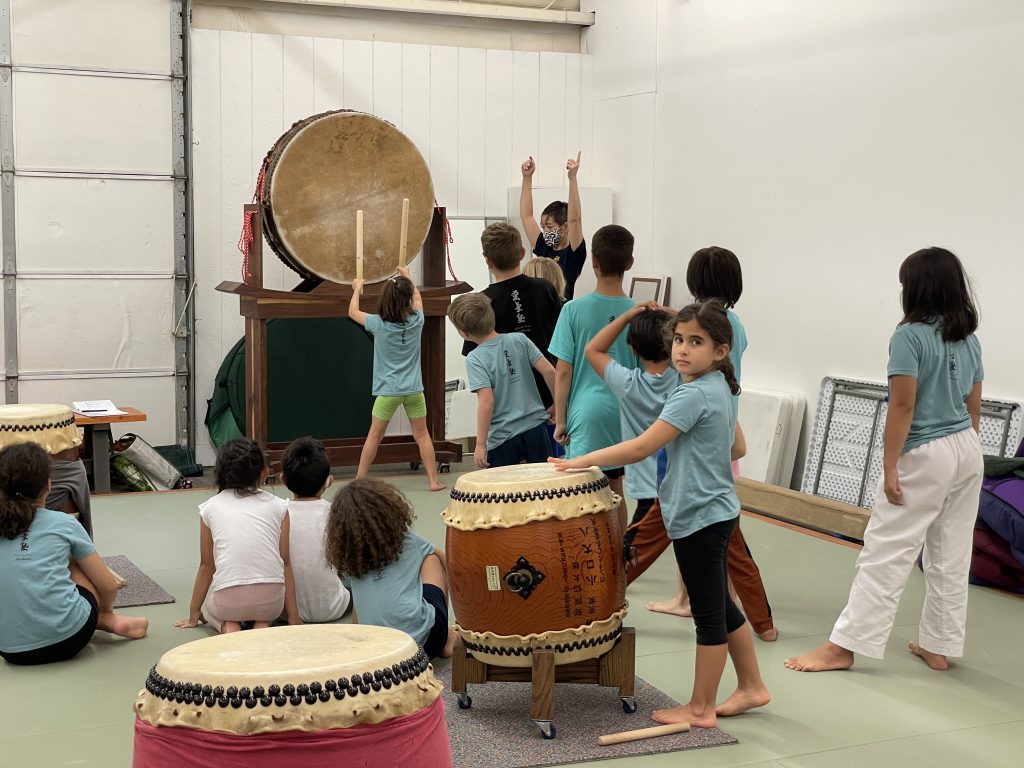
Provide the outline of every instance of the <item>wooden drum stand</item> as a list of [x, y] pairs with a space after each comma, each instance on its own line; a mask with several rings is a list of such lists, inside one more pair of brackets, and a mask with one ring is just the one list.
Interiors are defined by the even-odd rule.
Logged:
[[[248, 283], [224, 281], [215, 290], [238, 295], [241, 313], [245, 321], [246, 432], [265, 452], [272, 471], [277, 471], [286, 443], [268, 443], [267, 388], [267, 321], [276, 318], [316, 318], [347, 317], [352, 291], [350, 286], [314, 278], [305, 280], [290, 292], [263, 288], [262, 232], [263, 224], [262, 206], [253, 204], [244, 206], [246, 216], [252, 216], [253, 241], [248, 264], [250, 279]], [[444, 373], [446, 312], [452, 296], [473, 290], [467, 283], [445, 280], [445, 210], [437, 207], [422, 251], [424, 262], [422, 294], [425, 319], [422, 340], [423, 385], [427, 409], [427, 426], [431, 434], [438, 464], [462, 460], [462, 444], [444, 441], [445, 425]], [[375, 461], [380, 463], [419, 462], [420, 454], [414, 439], [409, 435], [383, 438]], [[332, 467], [357, 465], [365, 438], [321, 439]], [[361, 300], [361, 309], [375, 312], [383, 283], [365, 284]]]
[[533, 650], [531, 667], [503, 667], [482, 662], [467, 652], [461, 638], [455, 642], [452, 661], [452, 691], [457, 694], [459, 709], [469, 709], [473, 702], [467, 691], [467, 685], [494, 682], [532, 682], [531, 717], [537, 725], [544, 740], [557, 737], [554, 722], [554, 683], [596, 684], [605, 687], [617, 687], [623, 710], [630, 715], [637, 710], [634, 696], [635, 674], [635, 632], [633, 627], [623, 627], [620, 635], [611, 650], [595, 658], [564, 665], [556, 665], [554, 650]]

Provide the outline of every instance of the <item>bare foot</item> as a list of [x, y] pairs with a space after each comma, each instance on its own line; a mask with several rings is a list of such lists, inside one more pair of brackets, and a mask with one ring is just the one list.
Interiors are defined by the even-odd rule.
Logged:
[[126, 616], [115, 614], [111, 614], [109, 620], [105, 621], [103, 629], [116, 635], [130, 639], [139, 639], [145, 637], [147, 633], [149, 624], [149, 619], [144, 617]]
[[778, 637], [778, 631], [774, 627], [764, 631], [756, 633], [761, 640], [765, 642], [775, 642]]
[[449, 629], [447, 640], [439, 656], [441, 658], [452, 658], [454, 645], [458, 637], [458, 633], [453, 629]]
[[692, 618], [692, 613], [690, 603], [688, 599], [681, 599], [677, 596], [668, 600], [656, 601], [651, 601], [646, 604], [646, 608], [651, 611], [661, 613], [687, 618]]
[[829, 641], [813, 651], [803, 655], [786, 659], [783, 665], [792, 670], [810, 672], [841, 670], [849, 669], [854, 664], [854, 653]]
[[221, 633], [229, 633], [238, 632], [242, 630], [241, 622], [233, 621], [223, 621], [221, 629]]
[[658, 723], [667, 724], [687, 722], [693, 727], [710, 728], [717, 726], [717, 719], [714, 712], [704, 715], [696, 715], [689, 704], [685, 704], [669, 709], [654, 710], [651, 719]]
[[438, 481], [431, 481], [429, 484], [429, 490], [432, 492], [440, 491], [446, 488], [446, 486]]
[[931, 669], [939, 671], [945, 671], [949, 669], [949, 663], [946, 656], [928, 651], [921, 647], [915, 642], [910, 642], [907, 647], [912, 653], [922, 658]]
[[716, 708], [716, 715], [726, 717], [739, 715], [752, 709], [767, 705], [772, 700], [767, 687], [762, 686], [758, 688], [749, 690], [738, 688], [728, 699]]

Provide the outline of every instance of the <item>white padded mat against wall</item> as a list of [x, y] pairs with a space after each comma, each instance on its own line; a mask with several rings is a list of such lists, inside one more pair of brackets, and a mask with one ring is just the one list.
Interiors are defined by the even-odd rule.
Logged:
[[746, 478], [786, 487], [790, 485], [805, 406], [804, 398], [796, 394], [744, 387], [740, 396], [739, 421], [744, 433], [747, 445], [747, 454], [740, 462], [740, 475]]
[[[822, 382], [813, 431], [809, 439], [801, 491], [868, 508], [872, 507], [879, 477], [882, 471], [884, 421], [887, 410], [887, 387], [881, 384], [827, 377]], [[1020, 439], [1022, 409], [1020, 403], [983, 399], [980, 431], [983, 452], [988, 455], [1013, 456]]]

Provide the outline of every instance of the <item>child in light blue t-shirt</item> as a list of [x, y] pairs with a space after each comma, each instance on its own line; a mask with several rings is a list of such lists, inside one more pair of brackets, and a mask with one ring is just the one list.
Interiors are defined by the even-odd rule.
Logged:
[[448, 628], [448, 598], [447, 567], [443, 551], [412, 531], [413, 511], [407, 499], [391, 485], [375, 479], [355, 479], [338, 493], [332, 503], [325, 538], [325, 552], [329, 563], [343, 577], [349, 579], [353, 608], [353, 622], [394, 628], [409, 633], [431, 658], [451, 656], [456, 633]]
[[[698, 648], [695, 659], [694, 687], [689, 702], [676, 708], [655, 711], [652, 719], [664, 723], [688, 722], [696, 727], [714, 727], [718, 716], [736, 715], [769, 702], [771, 697], [759, 673], [750, 626], [729, 595], [727, 584], [727, 546], [739, 516], [739, 503], [734, 489], [731, 466], [737, 427], [731, 398], [740, 391], [728, 355], [733, 332], [723, 304], [716, 301], [685, 306], [674, 319], [671, 359], [685, 382], [670, 396], [657, 420], [645, 432], [630, 440], [571, 460], [549, 459], [561, 470], [616, 463], [631, 465], [653, 455], [664, 446], [669, 454], [668, 469], [658, 493], [665, 526], [672, 541], [680, 574], [690, 594]], [[723, 704], [717, 707], [717, 692], [727, 654], [733, 661], [739, 687]]]
[[357, 477], [361, 478], [367, 475], [392, 417], [401, 405], [405, 410], [428, 478], [430, 491], [438, 491], [445, 487], [439, 480], [434, 446], [426, 422], [427, 411], [421, 372], [421, 336], [424, 323], [423, 303], [420, 293], [410, 278], [408, 267], [399, 267], [397, 276], [386, 281], [380, 296], [379, 314], [364, 313], [360, 308], [360, 300], [365, 280], [357, 279], [352, 282], [353, 293], [349, 306], [349, 317], [373, 335], [374, 346], [372, 394], [376, 397], [372, 411], [371, 424], [360, 455]]
[[[632, 308], [604, 327], [585, 347], [586, 359], [619, 402], [621, 435], [623, 440], [635, 438], [644, 432], [656, 421], [669, 397], [682, 384], [682, 376], [670, 365], [667, 327], [673, 317], [668, 311], [651, 301]], [[625, 493], [637, 502], [631, 525], [642, 519], [656, 502], [660, 483], [658, 466], [659, 455], [655, 454], [627, 467], [625, 475]], [[641, 368], [627, 368], [610, 356], [608, 350], [627, 327], [626, 340], [631, 351], [641, 362]]]
[[476, 448], [474, 454], [475, 463], [479, 468], [506, 466], [513, 464], [543, 462], [551, 455], [546, 426], [549, 415], [542, 402], [531, 368], [536, 370], [551, 388], [554, 384], [554, 368], [529, 338], [520, 333], [499, 334], [495, 332], [495, 315], [489, 298], [481, 293], [471, 293], [458, 298], [449, 306], [448, 315], [461, 337], [476, 344], [466, 359], [469, 387], [478, 397]]
[[145, 637], [149, 619], [115, 614], [112, 607], [119, 585], [97, 552], [85, 529], [70, 515], [41, 507], [50, 491], [50, 456], [35, 443], [18, 443], [0, 451], [0, 627], [0, 656], [13, 665], [35, 665], [71, 659], [86, 647], [96, 629], [133, 639]]
[[964, 655], [969, 575], [983, 466], [979, 433], [984, 372], [977, 338], [978, 314], [964, 269], [956, 255], [944, 248], [930, 247], [909, 255], [899, 268], [903, 319], [890, 338], [888, 367], [889, 399], [884, 431], [883, 469], [848, 600], [827, 642], [812, 651], [786, 660], [784, 665], [795, 671], [845, 670], [853, 665], [857, 654], [877, 659], [883, 658], [901, 596], [919, 553], [926, 583], [917, 641], [907, 648], [934, 670], [948, 669], [948, 657]]
[[[555, 380], [555, 439], [566, 447], [566, 457], [577, 457], [617, 443], [621, 440], [619, 408], [616, 398], [587, 362], [584, 350], [589, 341], [610, 322], [633, 307], [636, 303], [623, 292], [623, 276], [633, 265], [634, 238], [628, 230], [618, 225], [607, 225], [596, 231], [592, 240], [592, 264], [598, 282], [593, 293], [566, 303], [561, 312], [547, 352], [557, 358]], [[636, 361], [622, 332], [609, 348], [609, 355], [624, 367], [636, 367]], [[601, 467], [615, 493], [622, 497], [624, 471], [621, 465], [606, 464]], [[619, 508], [619, 524], [623, 531], [627, 522], [624, 501]]]

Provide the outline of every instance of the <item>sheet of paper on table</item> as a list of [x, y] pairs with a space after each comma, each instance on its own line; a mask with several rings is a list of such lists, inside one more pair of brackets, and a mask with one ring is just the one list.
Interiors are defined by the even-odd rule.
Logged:
[[74, 411], [84, 416], [93, 417], [125, 415], [126, 412], [119, 410], [111, 400], [90, 400], [88, 401], [77, 401], [73, 402], [73, 407]]

